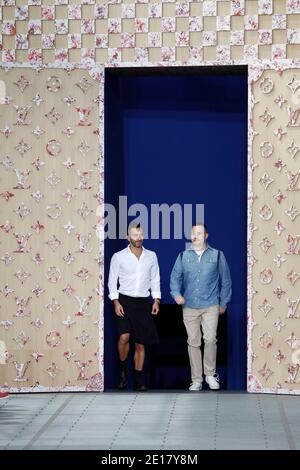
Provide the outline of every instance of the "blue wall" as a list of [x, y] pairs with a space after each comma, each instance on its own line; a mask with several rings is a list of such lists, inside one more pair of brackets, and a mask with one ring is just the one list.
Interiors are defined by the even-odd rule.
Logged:
[[[106, 122], [105, 200], [116, 205], [119, 195], [128, 195], [128, 205], [140, 202], [149, 207], [151, 203], [205, 204], [205, 221], [209, 230], [209, 244], [224, 251], [230, 267], [233, 281], [233, 294], [227, 315], [227, 389], [246, 389], [246, 258], [247, 173], [247, 73], [215, 75], [190, 75], [174, 76], [164, 71], [164, 75], [140, 76], [122, 76], [106, 74]], [[174, 303], [169, 294], [169, 275], [178, 252], [184, 249], [185, 240], [145, 240], [144, 246], [156, 251], [160, 264], [163, 296], [162, 303]], [[112, 318], [113, 314], [110, 304], [106, 301], [105, 316], [105, 381], [109, 388], [114, 386], [116, 367], [116, 340]], [[113, 252], [126, 246], [126, 242], [107, 240], [105, 248], [107, 278], [110, 258]]]

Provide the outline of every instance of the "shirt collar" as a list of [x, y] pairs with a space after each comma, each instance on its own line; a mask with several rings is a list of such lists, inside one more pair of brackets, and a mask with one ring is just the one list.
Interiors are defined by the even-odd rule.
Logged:
[[[208, 249], [212, 249], [212, 247], [208, 244], [207, 243], [205, 250], [203, 251], [206, 251]], [[191, 251], [196, 251], [192, 246], [192, 245], [187, 249]], [[199, 251], [198, 249], [197, 251]]]
[[[142, 253], [140, 258], [144, 257], [147, 251], [142, 245]], [[130, 244], [128, 244], [127, 249], [131, 255], [135, 256], [133, 252], [132, 252], [130, 248]]]

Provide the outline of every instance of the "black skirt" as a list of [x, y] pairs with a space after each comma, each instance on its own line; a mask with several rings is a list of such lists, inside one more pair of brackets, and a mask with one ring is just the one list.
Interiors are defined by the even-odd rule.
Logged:
[[124, 310], [124, 317], [120, 317], [116, 315], [117, 327], [119, 336], [126, 333], [129, 333], [131, 338], [137, 343], [147, 345], [159, 343], [158, 335], [151, 311], [151, 307], [148, 297], [132, 297], [121, 294], [119, 294], [119, 301]]

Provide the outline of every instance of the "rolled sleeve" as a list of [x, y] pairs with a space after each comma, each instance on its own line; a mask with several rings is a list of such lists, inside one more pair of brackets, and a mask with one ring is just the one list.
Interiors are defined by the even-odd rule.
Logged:
[[170, 286], [171, 296], [175, 299], [176, 297], [181, 295], [182, 284], [183, 276], [182, 264], [181, 255], [179, 254], [174, 265], [171, 273], [170, 282]]
[[119, 298], [119, 292], [117, 291], [115, 292], [114, 292], [110, 294], [109, 293], [109, 297], [111, 301], [115, 300]]
[[108, 283], [109, 295], [110, 300], [115, 300], [119, 298], [118, 286], [119, 270], [120, 268], [118, 259], [117, 254], [114, 254], [111, 260], [110, 266]]
[[230, 302], [232, 291], [232, 284], [230, 272], [226, 259], [223, 253], [224, 252], [220, 252], [220, 259], [219, 270], [221, 282], [220, 299], [220, 305], [222, 308], [226, 308], [228, 303]]

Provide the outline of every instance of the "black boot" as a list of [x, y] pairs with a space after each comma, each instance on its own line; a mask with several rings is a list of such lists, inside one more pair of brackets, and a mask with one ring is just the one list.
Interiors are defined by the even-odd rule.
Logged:
[[135, 370], [135, 379], [134, 390], [140, 392], [145, 392], [148, 390], [146, 386], [142, 384], [142, 380], [141, 375], [142, 375], [142, 371]]
[[118, 386], [117, 385], [118, 390], [123, 390], [127, 388], [128, 382], [128, 370], [126, 362], [126, 360], [124, 361], [120, 361], [119, 379]]

